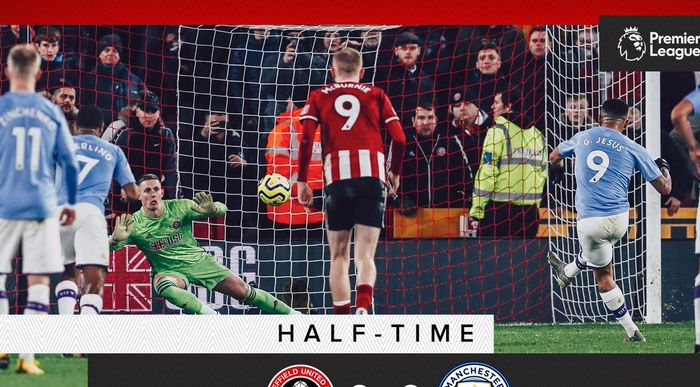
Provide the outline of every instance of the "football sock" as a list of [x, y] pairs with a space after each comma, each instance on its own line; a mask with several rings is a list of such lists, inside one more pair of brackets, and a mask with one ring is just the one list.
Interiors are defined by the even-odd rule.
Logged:
[[700, 273], [695, 277], [694, 296], [694, 313], [695, 327], [696, 341], [696, 345], [700, 345]]
[[276, 314], [296, 314], [296, 312], [286, 304], [265, 291], [248, 285], [248, 292], [243, 301], [244, 304], [255, 306], [265, 313]]
[[64, 280], [56, 285], [55, 292], [56, 298], [57, 296], [58, 310], [59, 314], [64, 315], [72, 315], [74, 312], [75, 306], [77, 302], [78, 292], [78, 288], [75, 282], [68, 280]]
[[102, 297], [96, 294], [84, 294], [80, 300], [80, 315], [97, 314], [101, 313], [103, 305], [103, 301]]
[[337, 302], [333, 301], [333, 313], [336, 314], [351, 314], [351, 301], [349, 300], [344, 300]]
[[632, 320], [630, 315], [625, 305], [624, 297], [620, 289], [617, 285], [614, 289], [604, 293], [600, 293], [601, 298], [608, 308], [625, 330], [628, 337], [632, 337], [638, 328]]
[[[26, 306], [24, 312], [25, 315], [47, 315], [49, 310], [50, 290], [49, 285], [40, 284], [30, 285], [28, 289]], [[31, 354], [20, 354], [19, 357], [26, 362], [34, 362], [34, 353]]]
[[573, 262], [571, 262], [565, 266], [564, 270], [564, 274], [569, 278], [573, 278], [586, 268], [586, 264], [580, 253], [579, 253]]
[[0, 314], [9, 314], [9, 303], [6, 289], [5, 285], [6, 281], [6, 275], [4, 275], [0, 274]]
[[213, 309], [201, 302], [197, 296], [187, 290], [178, 288], [170, 279], [166, 278], [158, 282], [156, 289], [157, 293], [175, 305], [190, 313], [199, 314], [218, 314]]
[[373, 294], [373, 286], [364, 284], [357, 286], [356, 303], [356, 308], [363, 308], [369, 312], [371, 307]]

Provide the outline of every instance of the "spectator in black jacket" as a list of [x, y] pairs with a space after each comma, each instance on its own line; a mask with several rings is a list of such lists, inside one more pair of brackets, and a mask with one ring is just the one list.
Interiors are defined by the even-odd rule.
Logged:
[[377, 85], [385, 90], [391, 101], [393, 107], [399, 115], [403, 127], [412, 126], [411, 117], [417, 106], [419, 99], [426, 98], [430, 99], [434, 91], [433, 78], [421, 71], [421, 58], [422, 40], [416, 35], [409, 32], [404, 32], [397, 37], [394, 46], [394, 60], [388, 69], [388, 74], [385, 67], [378, 69]]
[[122, 131], [117, 138], [116, 144], [121, 147], [125, 154], [136, 179], [145, 174], [154, 174], [160, 177], [166, 199], [178, 198], [176, 188], [178, 180], [176, 146], [175, 138], [172, 131], [161, 123], [159, 99], [152, 92], [143, 91], [137, 94], [135, 115], [130, 118], [128, 129]]
[[401, 206], [406, 213], [410, 214], [414, 208], [446, 207], [459, 208], [469, 207], [469, 196], [465, 194], [472, 181], [462, 145], [455, 136], [446, 136], [443, 131], [436, 131], [438, 120], [432, 101], [421, 101], [420, 105], [415, 110], [415, 115], [412, 119], [413, 128], [409, 129], [403, 165], [401, 192]]
[[144, 87], [142, 80], [137, 76], [131, 73], [128, 67], [121, 63], [122, 45], [121, 38], [115, 34], [103, 36], [100, 40], [97, 49], [99, 60], [94, 73], [82, 73], [80, 83], [80, 105], [98, 105], [103, 111], [105, 122], [112, 122], [116, 120], [120, 111], [130, 103]]

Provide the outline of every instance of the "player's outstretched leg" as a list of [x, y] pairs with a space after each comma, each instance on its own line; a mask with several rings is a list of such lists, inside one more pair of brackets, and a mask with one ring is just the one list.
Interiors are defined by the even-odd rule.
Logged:
[[612, 273], [612, 264], [609, 264], [602, 268], [595, 269], [595, 275], [598, 285], [601, 298], [606, 306], [626, 331], [626, 340], [632, 342], [642, 342], [646, 341], [631, 317], [625, 305], [624, 295], [618, 286], [615, 284]]
[[562, 289], [568, 287], [576, 275], [586, 268], [586, 264], [580, 253], [579, 253], [574, 261], [566, 264], [559, 258], [557, 254], [553, 252], [548, 252], [548, 262], [554, 271], [556, 281]]
[[299, 314], [299, 312], [291, 308], [287, 304], [261, 289], [255, 288], [247, 284], [240, 278], [232, 274], [217, 284], [214, 288], [214, 290], [233, 297], [244, 304], [256, 307], [265, 313], [274, 314]]
[[376, 227], [372, 227], [363, 225], [356, 225], [355, 230], [355, 263], [357, 268], [356, 305], [356, 314], [366, 314], [372, 310], [373, 296], [374, 285], [376, 281], [376, 268], [374, 260], [377, 244], [381, 229]]
[[203, 304], [198, 297], [185, 289], [185, 281], [177, 276], [166, 274], [159, 274], [155, 276], [153, 283], [157, 293], [173, 304], [181, 308], [187, 312], [195, 314], [217, 314], [217, 312], [208, 306]]

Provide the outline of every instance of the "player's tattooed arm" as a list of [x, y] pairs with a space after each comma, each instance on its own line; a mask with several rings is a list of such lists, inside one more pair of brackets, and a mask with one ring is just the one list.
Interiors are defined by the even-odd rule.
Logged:
[[669, 170], [666, 166], [662, 168], [660, 168], [662, 175], [658, 178], [650, 182], [655, 189], [662, 195], [670, 195], [672, 188], [672, 183]]

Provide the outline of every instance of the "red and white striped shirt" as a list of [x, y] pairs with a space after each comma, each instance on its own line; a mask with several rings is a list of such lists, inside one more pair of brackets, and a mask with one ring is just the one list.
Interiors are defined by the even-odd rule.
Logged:
[[[398, 118], [387, 95], [379, 88], [354, 82], [343, 82], [330, 84], [311, 93], [301, 117], [305, 133], [309, 129], [312, 136], [317, 124], [321, 126], [325, 186], [340, 180], [365, 177], [373, 177], [386, 181], [386, 160], [384, 152], [385, 134], [382, 129], [386, 129], [392, 140], [392, 159], [391, 172], [399, 174], [406, 140]], [[304, 144], [302, 144], [300, 159], [299, 181], [305, 181], [308, 163], [304, 159]]]

